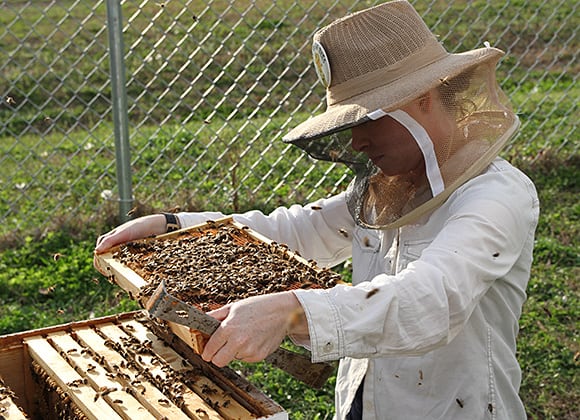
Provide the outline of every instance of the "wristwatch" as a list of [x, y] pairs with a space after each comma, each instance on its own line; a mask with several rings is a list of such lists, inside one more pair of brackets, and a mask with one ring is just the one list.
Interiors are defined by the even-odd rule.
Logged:
[[179, 221], [176, 215], [172, 213], [162, 213], [165, 217], [166, 221], [166, 232], [172, 232], [177, 230], [181, 228], [180, 227]]

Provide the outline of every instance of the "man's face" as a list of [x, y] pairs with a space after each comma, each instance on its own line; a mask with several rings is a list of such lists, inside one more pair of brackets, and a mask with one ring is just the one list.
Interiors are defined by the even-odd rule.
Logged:
[[385, 175], [390, 176], [408, 174], [410, 171], [422, 169], [424, 165], [423, 156], [420, 149], [415, 140], [410, 133], [405, 127], [389, 116], [385, 116], [377, 120], [372, 120], [352, 128], [352, 140], [351, 145], [354, 150], [365, 153], [369, 158]]

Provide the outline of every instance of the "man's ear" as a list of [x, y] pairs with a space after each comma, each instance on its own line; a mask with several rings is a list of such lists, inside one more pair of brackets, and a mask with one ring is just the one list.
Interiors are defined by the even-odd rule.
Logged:
[[432, 97], [431, 92], [427, 92], [419, 98], [419, 102], [418, 102], [420, 110], [425, 113], [430, 113], [432, 109], [433, 104], [432, 101]]

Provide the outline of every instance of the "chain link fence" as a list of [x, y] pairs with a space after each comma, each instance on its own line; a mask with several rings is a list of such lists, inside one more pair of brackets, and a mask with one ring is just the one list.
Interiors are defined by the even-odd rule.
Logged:
[[[34, 1], [3, 0], [0, 36], [1, 195], [0, 216], [3, 237], [21, 238], [76, 219], [88, 223], [102, 213], [136, 214], [179, 206], [182, 210], [203, 208], [236, 211], [254, 207], [271, 208], [282, 203], [306, 200], [341, 189], [350, 177], [343, 167], [315, 164], [308, 157], [279, 141], [291, 127], [324, 109], [324, 93], [311, 66], [310, 41], [316, 29], [346, 14], [375, 4], [367, 1], [297, 1], [147, 0], [114, 2], [71, 0]], [[449, 51], [457, 52], [480, 47], [486, 42], [507, 52], [500, 64], [498, 79], [510, 96], [522, 120], [522, 128], [504, 155], [523, 154], [532, 159], [547, 151], [567, 159], [578, 154], [578, 56], [579, 3], [566, 0], [483, 0], [447, 1], [431, 0], [412, 2]], [[119, 93], [127, 105], [127, 179], [119, 180], [119, 120], [113, 117], [113, 111], [123, 114], [123, 107], [114, 107]], [[113, 36], [111, 14], [115, 6], [122, 12], [120, 39]], [[120, 64], [112, 61], [109, 40], [123, 47]], [[112, 82], [124, 68], [125, 77], [121, 92], [114, 91]], [[127, 181], [129, 199], [123, 198], [118, 184]]]

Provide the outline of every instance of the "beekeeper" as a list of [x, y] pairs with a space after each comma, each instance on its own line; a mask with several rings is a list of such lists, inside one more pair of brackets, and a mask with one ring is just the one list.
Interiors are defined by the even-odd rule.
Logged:
[[[212, 312], [223, 323], [207, 343], [202, 358], [222, 367], [234, 359], [257, 362], [278, 347], [285, 335], [310, 349], [314, 362], [340, 360], [336, 386], [336, 419], [525, 419], [525, 409], [518, 395], [521, 374], [515, 352], [519, 317], [526, 297], [539, 204], [533, 183], [521, 172], [497, 155], [520, 124], [495, 78], [495, 67], [503, 52], [489, 46], [458, 54], [448, 53], [407, 1], [393, 1], [351, 14], [328, 25], [314, 35], [313, 50], [315, 68], [326, 89], [327, 111], [302, 123], [283, 138], [300, 147], [316, 159], [346, 163], [355, 175], [346, 192], [305, 205], [278, 209], [267, 216], [257, 211], [234, 215], [234, 219], [330, 268], [352, 257], [352, 285], [340, 285], [328, 290], [300, 290], [249, 298]], [[221, 213], [207, 212], [147, 216], [127, 223], [98, 239], [96, 252], [102, 252], [116, 244], [221, 217]]]

